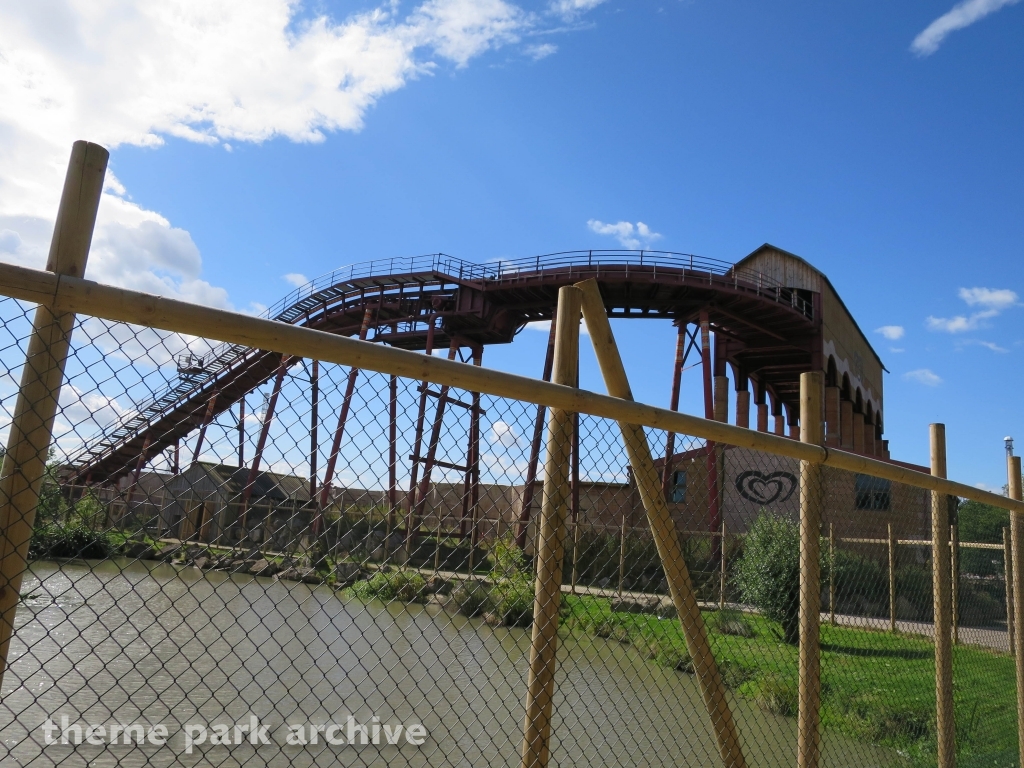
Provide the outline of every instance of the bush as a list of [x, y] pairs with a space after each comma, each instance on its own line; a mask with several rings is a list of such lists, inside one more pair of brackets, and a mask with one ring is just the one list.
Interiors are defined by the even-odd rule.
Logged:
[[781, 716], [792, 716], [798, 713], [798, 689], [796, 683], [791, 680], [783, 678], [777, 675], [768, 675], [761, 679], [756, 698], [757, 705], [764, 711]]
[[758, 608], [767, 619], [781, 624], [785, 643], [798, 644], [799, 633], [799, 525], [780, 516], [762, 511], [751, 526], [746, 537], [743, 556], [737, 562], [734, 579], [740, 591], [742, 599]]
[[353, 593], [358, 597], [365, 600], [376, 599], [384, 601], [397, 600], [408, 602], [424, 602], [426, 583], [424, 577], [414, 571], [402, 570], [388, 572], [380, 571], [369, 579], [357, 582], [352, 587]]
[[490, 607], [490, 587], [486, 583], [478, 581], [464, 581], [452, 591], [452, 598], [461, 614], [471, 618], [477, 617]]
[[66, 525], [50, 523], [37, 527], [33, 532], [28, 555], [29, 559], [64, 558], [102, 559], [114, 555], [115, 548], [107, 533], [94, 530], [77, 523]]
[[753, 637], [755, 633], [747, 617], [740, 611], [725, 609], [711, 614], [707, 619], [707, 623], [710, 628], [721, 634], [749, 638]]

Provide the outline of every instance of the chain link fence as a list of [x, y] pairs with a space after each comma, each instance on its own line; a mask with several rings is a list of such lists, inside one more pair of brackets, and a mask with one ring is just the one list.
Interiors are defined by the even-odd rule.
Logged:
[[[210, 371], [216, 342], [83, 316], [75, 322], [34, 521], [0, 699], [0, 763], [13, 766], [518, 765], [522, 763], [540, 554], [551, 549], [539, 522], [546, 492], [547, 413], [530, 403], [254, 349], [241, 349], [232, 366]], [[551, 765], [720, 765], [726, 715], [746, 766], [792, 765], [798, 732], [801, 468], [797, 459], [681, 435], [646, 429], [660, 496], [671, 520], [699, 612], [681, 618], [666, 568], [618, 423], [585, 413], [573, 418], [566, 476], [561, 576], [550, 727]], [[821, 508], [821, 762], [826, 765], [935, 765], [937, 742], [930, 491], [825, 466], [815, 477]], [[953, 651], [956, 751], [961, 765], [1017, 765], [1017, 731], [1003, 543], [961, 540], [970, 504], [952, 507], [956, 643]], [[12, 298], [0, 301], [0, 415], [6, 445], [36, 308]], [[714, 700], [708, 661], [693, 652], [704, 631], [721, 696]]]

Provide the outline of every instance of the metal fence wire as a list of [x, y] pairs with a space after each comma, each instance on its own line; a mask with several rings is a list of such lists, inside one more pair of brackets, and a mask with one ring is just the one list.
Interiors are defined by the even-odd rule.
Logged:
[[[7, 766], [159, 766], [508, 765], [619, 766], [791, 765], [798, 745], [801, 501], [820, 498], [820, 623], [820, 758], [824, 766], [935, 765], [937, 753], [931, 491], [823, 466], [813, 473], [792, 457], [651, 429], [641, 430], [653, 462], [645, 469], [634, 460], [617, 422], [591, 415], [559, 415], [532, 403], [256, 349], [244, 350], [247, 366], [217, 377], [202, 376], [202, 356], [218, 342], [80, 315], [74, 323], [38, 501], [20, 520], [30, 538], [0, 697], [0, 764]], [[966, 503], [949, 505], [956, 755], [961, 765], [1018, 764], [1014, 678], [1003, 540], [974, 542], [959, 535]], [[7, 442], [33, 327], [34, 305], [3, 298], [0, 302], [0, 417]], [[669, 561], [651, 516], [651, 486], [678, 544], [679, 562]], [[679, 616], [678, 584], [692, 584], [693, 611]], [[556, 593], [545, 596], [543, 580], [554, 567]], [[553, 679], [545, 690], [544, 669], [553, 653]]]

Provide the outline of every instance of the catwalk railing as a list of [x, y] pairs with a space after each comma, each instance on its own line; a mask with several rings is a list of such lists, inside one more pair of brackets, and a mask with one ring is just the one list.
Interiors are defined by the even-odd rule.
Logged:
[[[0, 487], [1, 607], [0, 763], [6, 764], [287, 765], [789, 765], [1013, 765], [1020, 754], [1014, 657], [1020, 658], [1020, 465], [1010, 462], [1008, 498], [945, 479], [944, 430], [932, 425], [932, 474], [823, 447], [820, 375], [803, 375], [800, 442], [633, 402], [595, 282], [561, 289], [552, 383], [81, 280], [89, 239], [73, 236], [82, 221], [60, 215], [50, 273], [0, 264], [1, 411], [8, 430]], [[139, 453], [133, 473], [115, 486], [81, 484], [66, 460], [176, 375], [175, 352], [194, 341], [236, 344], [302, 359], [209, 423], [197, 424], [173, 450]], [[610, 396], [574, 388], [581, 310]], [[94, 148], [79, 148], [77, 189], [99, 196]]]

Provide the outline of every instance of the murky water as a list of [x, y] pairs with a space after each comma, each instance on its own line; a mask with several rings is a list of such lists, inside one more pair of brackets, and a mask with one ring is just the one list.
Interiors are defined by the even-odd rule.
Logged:
[[[327, 588], [155, 564], [108, 561], [72, 564], [36, 563], [22, 590], [35, 595], [19, 608], [12, 659], [0, 700], [0, 766], [321, 766], [350, 765], [449, 766], [518, 765], [530, 631], [494, 627], [443, 612], [439, 607], [345, 601]], [[611, 641], [573, 636], [561, 642], [552, 741], [552, 766], [705, 766], [721, 764], [694, 678], [644, 661], [635, 649]], [[764, 714], [747, 701], [732, 700], [749, 766], [788, 766], [795, 763], [795, 719]], [[44, 723], [49, 716], [60, 727], [62, 715], [79, 725], [162, 724], [168, 729], [167, 744], [45, 744]], [[317, 744], [287, 745], [288, 725], [343, 725], [329, 735], [346, 741], [349, 716], [371, 728], [375, 717], [388, 726], [422, 724], [428, 734], [420, 746], [401, 738], [393, 746], [379, 730], [381, 744], [330, 745], [321, 729]], [[186, 725], [247, 724], [253, 716], [266, 728], [267, 745], [246, 743], [230, 746], [202, 744], [185, 754]], [[823, 763], [834, 766], [891, 765], [893, 753], [825, 734]]]

